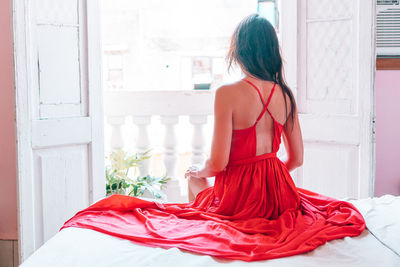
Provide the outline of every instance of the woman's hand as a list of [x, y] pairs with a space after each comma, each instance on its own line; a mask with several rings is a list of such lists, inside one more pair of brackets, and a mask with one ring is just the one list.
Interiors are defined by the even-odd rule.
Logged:
[[202, 175], [202, 170], [204, 170], [204, 168], [203, 167], [201, 171], [198, 166], [193, 165], [188, 168], [188, 169], [185, 173], [185, 178], [188, 179], [188, 199], [189, 201], [193, 201], [196, 197], [198, 193], [211, 186], [208, 181], [206, 176]]
[[197, 166], [193, 165], [189, 167], [187, 171], [186, 171], [184, 176], [186, 179], [191, 178], [203, 178], [205, 177], [200, 177], [199, 174], [199, 168]]

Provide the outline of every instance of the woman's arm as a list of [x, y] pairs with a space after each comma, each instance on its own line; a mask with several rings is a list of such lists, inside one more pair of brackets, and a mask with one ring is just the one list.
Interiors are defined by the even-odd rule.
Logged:
[[214, 127], [210, 157], [206, 161], [203, 167], [197, 171], [188, 171], [184, 176], [191, 176], [197, 178], [213, 177], [224, 169], [228, 163], [229, 157], [232, 134], [232, 97], [227, 86], [222, 86], [216, 90], [214, 104]]
[[283, 130], [284, 136], [283, 134], [283, 139], [285, 147], [287, 154], [287, 158], [284, 163], [289, 171], [291, 171], [298, 167], [300, 167], [303, 163], [303, 155], [304, 151], [303, 146], [303, 141], [299, 122], [297, 110], [295, 113], [294, 120], [288, 119], [284, 126]]

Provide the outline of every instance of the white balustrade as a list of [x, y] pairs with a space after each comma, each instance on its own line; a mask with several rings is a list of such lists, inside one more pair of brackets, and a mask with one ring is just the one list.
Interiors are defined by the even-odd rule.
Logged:
[[181, 200], [179, 194], [176, 194], [176, 192], [180, 192], [180, 186], [179, 181], [176, 176], [176, 172], [177, 152], [176, 145], [177, 147], [177, 139], [175, 130], [175, 126], [178, 122], [178, 116], [161, 116], [161, 123], [165, 125], [164, 149], [164, 162], [166, 170], [167, 176], [171, 178], [167, 185], [166, 192], [169, 201], [174, 202], [178, 202]]
[[[151, 117], [149, 116], [132, 116], [132, 121], [138, 128], [138, 134], [136, 142], [136, 146], [137, 152], [142, 153], [149, 149], [150, 149], [150, 143], [148, 131], [148, 125], [150, 125], [151, 121]], [[144, 176], [148, 174], [149, 172], [149, 166], [150, 162], [148, 160], [144, 160], [146, 161], [140, 162], [141, 166], [139, 168], [140, 174]]]
[[[152, 147], [148, 132], [148, 127], [151, 123], [151, 116], [160, 116], [161, 122], [165, 128], [163, 159], [167, 175], [173, 179], [168, 182], [166, 193], [169, 201], [176, 202], [182, 202], [187, 200], [187, 197], [180, 194], [179, 181], [176, 176], [177, 152], [177, 148], [179, 137], [175, 130], [181, 116], [189, 116], [190, 125], [193, 125], [192, 148], [192, 156], [191, 160], [193, 164], [202, 164], [205, 159], [205, 143], [204, 126], [207, 122], [208, 115], [213, 115], [214, 91], [151, 91], [147, 92], [141, 91], [107, 91], [105, 94], [105, 114], [107, 121], [112, 127], [111, 148], [123, 148], [123, 141], [121, 133], [121, 127], [125, 122], [125, 117], [131, 116], [133, 124], [137, 127], [138, 131], [136, 146], [138, 152], [143, 152]], [[149, 161], [145, 161], [140, 168], [141, 175], [145, 175], [149, 173]]]
[[192, 123], [194, 127], [193, 131], [192, 144], [192, 164], [200, 164], [204, 162], [205, 160], [205, 150], [204, 152], [205, 142], [204, 129], [203, 124], [204, 126], [207, 122], [207, 115], [192, 115], [189, 120], [190, 120], [191, 125]]
[[123, 148], [124, 143], [123, 140], [121, 132], [121, 127], [125, 122], [125, 117], [121, 116], [112, 116], [107, 118], [107, 123], [111, 125], [112, 129], [111, 142], [111, 146], [112, 150]]
[[177, 139], [175, 130], [175, 126], [178, 122], [178, 116], [161, 116], [161, 123], [164, 124], [166, 129], [164, 141], [164, 161], [168, 177], [175, 177], [175, 173], [177, 157], [177, 148], [176, 150], [177, 143]]

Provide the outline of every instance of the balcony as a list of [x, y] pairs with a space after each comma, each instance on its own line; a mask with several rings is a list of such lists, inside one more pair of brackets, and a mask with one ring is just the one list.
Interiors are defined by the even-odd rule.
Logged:
[[[139, 172], [144, 175], [151, 173], [165, 171], [172, 180], [168, 182], [166, 192], [168, 201], [177, 202], [183, 202], [187, 201], [185, 181], [183, 177], [184, 172], [190, 164], [200, 164], [204, 162], [209, 153], [207, 144], [207, 140], [212, 134], [210, 126], [213, 120], [213, 107], [215, 90], [169, 91], [125, 91], [106, 91], [104, 96], [106, 139], [106, 151], [121, 148], [126, 150], [127, 143], [133, 143], [135, 152], [141, 152], [154, 147], [160, 138], [162, 149], [140, 167]], [[178, 148], [180, 141], [190, 139], [190, 144], [183, 144], [188, 153], [178, 153]], [[133, 135], [125, 129], [130, 127], [137, 133]], [[149, 127], [156, 127], [155, 131], [149, 132]], [[177, 131], [178, 126], [183, 130]]]

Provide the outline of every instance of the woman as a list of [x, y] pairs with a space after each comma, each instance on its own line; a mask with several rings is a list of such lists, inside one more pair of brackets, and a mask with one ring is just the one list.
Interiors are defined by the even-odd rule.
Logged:
[[[365, 228], [365, 221], [357, 209], [350, 203], [327, 197], [295, 186], [289, 172], [302, 164], [303, 158], [302, 138], [294, 99], [282, 76], [282, 64], [277, 37], [273, 27], [267, 20], [257, 15], [251, 15], [242, 21], [234, 32], [228, 57], [230, 66], [234, 63], [238, 64], [245, 75], [244, 79], [232, 84], [223, 86], [217, 90], [215, 100], [215, 126], [210, 158], [201, 170], [189, 169], [185, 175], [189, 180], [190, 202], [162, 204], [129, 196], [115, 195], [106, 198], [79, 212], [61, 227], [77, 227], [88, 228], [148, 245], [166, 248], [175, 247], [204, 254], [232, 259], [251, 261], [276, 258], [298, 254], [312, 250], [330, 240], [350, 236], [359, 236]], [[288, 158], [283, 162], [275, 155], [279, 148], [282, 131]], [[215, 176], [215, 184], [211, 187], [205, 178]]]
[[[186, 173], [185, 177], [189, 178], [189, 201], [194, 200], [195, 194], [209, 186], [208, 181], [201, 178], [218, 176], [228, 163], [237, 158], [243, 158], [252, 156], [251, 150], [241, 156], [235, 151], [237, 147], [252, 149], [250, 141], [256, 143], [256, 155], [277, 151], [281, 136], [275, 136], [275, 128], [283, 127], [285, 148], [288, 153], [288, 158], [280, 168], [285, 168], [290, 171], [302, 165], [303, 157], [303, 143], [294, 98], [283, 77], [283, 68], [278, 41], [274, 28], [267, 20], [257, 15], [252, 15], [241, 22], [234, 32], [228, 56], [229, 68], [234, 63], [238, 64], [245, 75], [244, 79], [232, 84], [220, 87], [216, 92], [215, 100], [214, 125], [214, 132], [210, 159], [206, 161], [205, 167], [199, 171], [195, 166], [190, 167]], [[265, 112], [263, 108], [264, 104], [262, 99], [266, 99], [269, 95], [271, 99]], [[258, 136], [243, 137], [251, 131]], [[249, 128], [257, 119], [257, 127]], [[260, 165], [265, 165], [263, 161], [259, 161]], [[277, 143], [273, 144], [274, 137]], [[262, 118], [257, 118], [258, 114]]]

